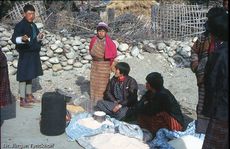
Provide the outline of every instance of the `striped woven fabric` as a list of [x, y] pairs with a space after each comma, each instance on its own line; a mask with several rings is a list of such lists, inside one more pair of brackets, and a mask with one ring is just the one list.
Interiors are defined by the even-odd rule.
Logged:
[[227, 121], [223, 121], [212, 119], [211, 119], [208, 126], [206, 136], [205, 134], [205, 138], [202, 149], [228, 149], [229, 147], [229, 137], [228, 126], [229, 126]]
[[95, 101], [102, 100], [103, 98], [103, 94], [105, 90], [109, 80], [110, 76], [110, 61], [106, 60], [104, 60], [104, 54], [105, 50], [104, 46], [105, 44], [105, 40], [97, 40], [90, 52], [93, 59], [91, 66], [90, 81], [90, 96], [91, 100]]
[[139, 115], [137, 119], [138, 119], [138, 123], [141, 127], [146, 129], [152, 132], [152, 133], [156, 133], [160, 128], [166, 128], [170, 130], [182, 131], [181, 130], [183, 129], [182, 126], [175, 118], [171, 116], [166, 112], [161, 112], [153, 116]]
[[211, 38], [210, 34], [209, 36], [202, 35], [194, 44], [192, 48], [191, 55], [191, 67], [192, 71], [196, 74], [198, 89], [198, 102], [196, 110], [197, 116], [196, 132], [199, 133], [205, 133], [209, 119], [201, 114], [204, 105], [205, 95], [204, 76], [205, 68], [208, 58], [208, 51], [210, 51]]
[[199, 101], [198, 99], [197, 110], [196, 108], [198, 116], [200, 113], [201, 115], [201, 113], [203, 109], [205, 94], [205, 87], [203, 83], [199, 85], [198, 90], [198, 95]]
[[0, 107], [3, 107], [7, 105], [12, 104], [12, 96], [10, 88], [10, 83], [8, 73], [8, 69], [7, 60], [5, 56], [1, 50], [0, 48]]
[[204, 35], [196, 41], [193, 46], [191, 52], [191, 67], [192, 71], [196, 74], [197, 80], [197, 84], [203, 83], [204, 79], [204, 76], [205, 66], [207, 62], [208, 58], [208, 54], [209, 46], [211, 41], [210, 36], [204, 36]]
[[205, 95], [205, 87], [203, 83], [200, 83], [200, 84], [198, 88], [198, 100], [199, 98], [196, 110], [197, 114], [196, 132], [199, 133], [204, 133], [205, 135], [207, 127], [209, 122], [209, 118], [204, 116], [205, 115], [201, 114], [202, 110], [203, 110]]

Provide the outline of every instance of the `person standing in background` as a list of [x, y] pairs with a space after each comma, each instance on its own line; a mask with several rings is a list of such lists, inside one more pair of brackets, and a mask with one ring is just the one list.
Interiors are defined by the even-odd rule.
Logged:
[[229, 66], [228, 68], [229, 61], [228, 57], [229, 52], [228, 45], [228, 14], [224, 13], [221, 15], [217, 16], [207, 22], [210, 30], [210, 34], [215, 38], [214, 52], [210, 54], [205, 69], [204, 81], [205, 87], [205, 98], [202, 113], [205, 116], [210, 118], [210, 119], [205, 136], [205, 138], [202, 149], [225, 149], [229, 148], [229, 121], [228, 123], [229, 117]]
[[9, 119], [17, 117], [16, 116], [16, 109], [15, 102], [16, 102], [15, 98], [12, 93], [10, 87], [10, 83], [8, 70], [7, 59], [3, 52], [2, 51], [0, 47], [0, 106], [1, 110], [0, 112], [1, 126], [3, 125], [4, 121]]
[[[4, 54], [0, 48], [0, 106], [1, 108], [6, 106], [12, 104], [13, 100], [12, 98], [12, 94], [10, 88], [10, 84], [8, 72], [8, 68], [6, 56]], [[2, 117], [2, 112], [1, 115]], [[2, 120], [1, 123], [2, 125]]]
[[91, 101], [95, 102], [103, 99], [104, 93], [107, 85], [109, 81], [110, 77], [111, 66], [113, 62], [117, 55], [117, 51], [116, 46], [115, 44], [107, 34], [108, 30], [108, 26], [105, 22], [100, 22], [97, 26], [97, 35], [93, 37], [92, 38], [89, 46], [89, 50], [91, 57], [92, 55], [92, 60], [90, 76], [90, 95]]
[[212, 20], [215, 16], [217, 16], [221, 15], [225, 13], [225, 11], [223, 8], [215, 7], [213, 8], [212, 8], [208, 11], [207, 16], [208, 19], [205, 24], [205, 28], [206, 30], [201, 36], [194, 44], [191, 51], [191, 69], [195, 74], [197, 79], [198, 93], [198, 103], [196, 109], [197, 116], [196, 125], [196, 132], [205, 134], [209, 120], [209, 118], [204, 116], [201, 112], [203, 109], [204, 99], [206, 91], [205, 92], [204, 81], [204, 73], [206, 65], [209, 56], [213, 51], [214, 53], [214, 45], [215, 41], [213, 35], [210, 34], [210, 30], [208, 25], [208, 21]]
[[19, 81], [20, 106], [23, 107], [27, 108], [32, 106], [31, 103], [41, 102], [33, 97], [32, 93], [32, 79], [33, 79], [44, 74], [41, 66], [41, 62], [39, 53], [41, 49], [41, 39], [42, 41], [44, 34], [40, 33], [36, 25], [33, 21], [35, 18], [35, 9], [33, 5], [27, 4], [23, 7], [24, 14], [24, 18], [18, 23], [16, 25], [14, 29], [14, 32], [11, 39], [14, 44], [16, 44], [16, 50], [18, 51], [19, 55], [18, 65], [17, 72], [17, 81]]
[[223, 6], [226, 11], [227, 15], [228, 13], [228, 0], [223, 0]]

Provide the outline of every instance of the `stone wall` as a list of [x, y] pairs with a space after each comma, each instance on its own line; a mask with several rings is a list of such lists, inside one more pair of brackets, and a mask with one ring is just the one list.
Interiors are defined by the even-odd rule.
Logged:
[[[64, 71], [68, 71], [73, 69], [84, 68], [90, 68], [92, 58], [89, 54], [89, 46], [90, 38], [82, 38], [78, 36], [72, 37], [63, 37], [59, 35], [56, 35], [43, 29], [43, 24], [37, 23], [38, 28], [45, 33], [45, 37], [42, 43], [43, 45], [40, 53], [42, 64], [43, 71], [44, 70], [52, 69], [54, 73], [55, 72]], [[158, 41], [148, 40], [142, 39], [144, 40], [140, 42], [126, 43], [119, 42], [115, 40], [114, 41], [117, 46], [118, 52], [118, 56], [116, 59], [121, 62], [123, 59], [136, 57], [140, 59], [144, 60], [143, 52], [147, 52], [152, 53], [154, 52], [161, 53], [164, 57], [170, 63], [172, 67], [189, 67], [190, 63], [191, 47], [196, 39], [186, 39], [183, 41], [177, 41], [173, 40], [165, 41]], [[15, 45], [10, 40], [14, 29], [9, 29], [9, 27], [4, 25], [5, 24], [0, 24], [0, 45], [2, 50], [6, 55], [8, 61], [9, 69], [10, 74], [15, 75], [17, 70], [18, 53], [15, 49]]]

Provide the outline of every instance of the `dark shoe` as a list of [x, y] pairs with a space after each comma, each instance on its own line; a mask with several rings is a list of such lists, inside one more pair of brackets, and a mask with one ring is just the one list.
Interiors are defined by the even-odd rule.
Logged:
[[30, 95], [27, 95], [26, 100], [28, 103], [40, 103], [41, 101], [36, 99], [32, 94], [28, 94]]
[[34, 106], [32, 105], [28, 103], [27, 103], [25, 98], [20, 98], [20, 107], [28, 108], [32, 108]]

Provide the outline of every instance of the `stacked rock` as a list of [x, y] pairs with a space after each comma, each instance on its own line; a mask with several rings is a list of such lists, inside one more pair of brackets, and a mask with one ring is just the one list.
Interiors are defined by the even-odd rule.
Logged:
[[[39, 23], [37, 25], [41, 32], [45, 33], [45, 36], [42, 42], [42, 47], [40, 53], [42, 64], [43, 70], [52, 70], [53, 72], [64, 71], [68, 71], [73, 69], [84, 68], [90, 68], [92, 58], [89, 54], [89, 46], [90, 38], [86, 38], [78, 36], [70, 37], [72, 36], [65, 37], [58, 35], [52, 33], [48, 31], [43, 29], [43, 25]], [[164, 41], [144, 40], [138, 42], [134, 41], [131, 43], [120, 42], [114, 40], [118, 50], [118, 55], [116, 59], [119, 61], [121, 61], [127, 58], [131, 58], [136, 57], [140, 59], [144, 60], [143, 52], [154, 53], [161, 53], [173, 67], [179, 66], [180, 67], [188, 67], [190, 62], [191, 47], [196, 39], [192, 39], [188, 38], [183, 41], [174, 41], [176, 40]], [[14, 30], [9, 28], [3, 24], [0, 24], [0, 45], [2, 50], [6, 55], [8, 61], [9, 69], [10, 74], [15, 74], [17, 70], [18, 53], [15, 49], [15, 44], [12, 43], [10, 39]]]

